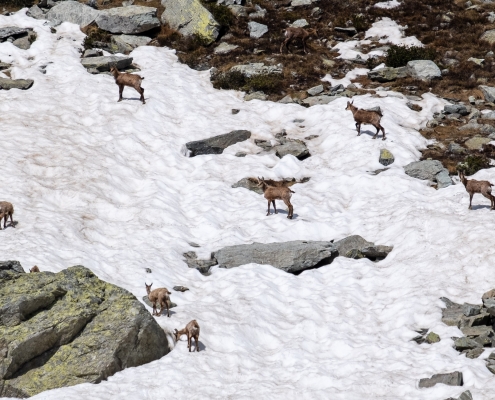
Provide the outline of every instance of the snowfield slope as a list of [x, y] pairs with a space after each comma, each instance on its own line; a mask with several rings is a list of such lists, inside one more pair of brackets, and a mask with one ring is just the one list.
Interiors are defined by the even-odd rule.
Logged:
[[[0, 61], [15, 63], [13, 78], [34, 78], [35, 84], [29, 91], [0, 91], [1, 155], [0, 172], [1, 198], [14, 203], [17, 228], [0, 231], [1, 259], [18, 259], [26, 269], [37, 263], [41, 270], [57, 271], [81, 263], [105, 280], [128, 289], [140, 299], [145, 293], [144, 281], [159, 286], [187, 285], [191, 291], [171, 295], [177, 305], [170, 317], [157, 320], [169, 332], [195, 318], [201, 326], [201, 352], [189, 354], [183, 339], [168, 356], [147, 365], [126, 370], [97, 385], [85, 384], [43, 393], [32, 399], [296, 399], [383, 399], [438, 400], [470, 390], [476, 400], [494, 399], [495, 378], [483, 365], [489, 351], [478, 359], [467, 359], [452, 348], [451, 336], [460, 336], [459, 329], [441, 324], [441, 295], [458, 302], [480, 303], [481, 294], [495, 286], [495, 239], [493, 232], [495, 217], [485, 197], [475, 196], [473, 211], [468, 211], [468, 196], [461, 184], [437, 191], [424, 182], [405, 176], [402, 166], [418, 159], [427, 142], [416, 130], [444, 103], [432, 95], [425, 95], [419, 113], [410, 110], [401, 94], [355, 97], [358, 107], [382, 106], [388, 141], [371, 140], [372, 127], [365, 126], [359, 138], [345, 99], [310, 108], [257, 101], [243, 102], [240, 93], [213, 90], [207, 72], [196, 72], [179, 63], [172, 50], [144, 46], [131, 53], [141, 70], [147, 103], [143, 107], [132, 89], [125, 88], [123, 102], [117, 103], [118, 89], [110, 75], [88, 75], [79, 60], [83, 35], [75, 25], [64, 24], [52, 35], [49, 26], [25, 16], [23, 11], [9, 17], [0, 17], [0, 27], [16, 25], [34, 28], [39, 38], [29, 50], [21, 50], [8, 43], [0, 44]], [[331, 265], [294, 276], [268, 266], [249, 265], [229, 270], [214, 268], [211, 276], [204, 277], [183, 262], [182, 252], [195, 250], [201, 258], [224, 246], [252, 242], [338, 239], [355, 233], [379, 244], [395, 246], [393, 252], [382, 262], [337, 258]], [[308, 183], [293, 186], [294, 220], [288, 220], [283, 212], [266, 218], [266, 202], [260, 195], [230, 186], [242, 177], [259, 175], [267, 178], [312, 177]], [[186, 158], [179, 152], [184, 143], [236, 129], [252, 130], [252, 140], [231, 146], [221, 155]], [[302, 162], [292, 157], [258, 156], [253, 139], [271, 139], [284, 128], [292, 138], [320, 135], [307, 143], [312, 156]], [[438, 385], [430, 389], [418, 389], [419, 378], [456, 370], [464, 372], [464, 388]], [[440, 335], [443, 341], [433, 345], [411, 343], [415, 329], [428, 327]], [[375, 176], [369, 172], [383, 167], [378, 162], [379, 151], [386, 146], [396, 157], [389, 169]], [[478, 172], [476, 178], [495, 180], [495, 169]], [[234, 156], [238, 150], [253, 153], [242, 159]], [[232, 107], [242, 110], [236, 116], [231, 113]], [[202, 246], [196, 250], [189, 242]]]

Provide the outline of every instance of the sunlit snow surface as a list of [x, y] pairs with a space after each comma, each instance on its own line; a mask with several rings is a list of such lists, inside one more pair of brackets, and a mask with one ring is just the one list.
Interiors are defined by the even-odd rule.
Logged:
[[[459, 302], [479, 303], [482, 292], [495, 287], [494, 212], [490, 212], [488, 199], [475, 195], [473, 211], [467, 211], [468, 196], [461, 184], [437, 191], [424, 182], [405, 176], [402, 166], [421, 157], [418, 150], [428, 143], [416, 130], [444, 104], [432, 95], [424, 95], [419, 114], [406, 107], [406, 98], [361, 96], [353, 98], [358, 107], [380, 106], [384, 111], [382, 122], [387, 132], [387, 141], [370, 139], [374, 129], [365, 125], [359, 138], [345, 99], [310, 108], [259, 101], [243, 102], [239, 92], [213, 90], [207, 72], [196, 72], [178, 62], [172, 50], [145, 46], [131, 53], [141, 70], [147, 104], [142, 106], [132, 89], [125, 88], [123, 102], [117, 103], [118, 89], [110, 75], [88, 75], [79, 60], [83, 35], [75, 25], [64, 24], [52, 35], [49, 26], [20, 14], [0, 18], [0, 26], [33, 26], [39, 37], [30, 50], [21, 50], [8, 43], [0, 43], [0, 61], [14, 63], [13, 78], [34, 78], [35, 84], [29, 91], [0, 91], [0, 118], [2, 129], [1, 198], [14, 203], [17, 228], [0, 231], [3, 259], [19, 260], [26, 269], [37, 263], [41, 270], [58, 271], [79, 263], [91, 268], [100, 278], [126, 288], [140, 299], [145, 293], [144, 281], [153, 282], [154, 287], [184, 285], [191, 289], [184, 293], [173, 292], [172, 299], [178, 304], [170, 318], [156, 318], [166, 330], [182, 327], [194, 317], [201, 326], [201, 353], [188, 353], [184, 339], [170, 354], [145, 366], [124, 370], [98, 385], [84, 384], [43, 393], [32, 399], [68, 400], [91, 399], [425, 399], [438, 400], [470, 390], [476, 400], [494, 399], [495, 379], [481, 359], [467, 359], [452, 348], [451, 336], [461, 336], [459, 329], [441, 324], [441, 295]], [[331, 265], [294, 276], [268, 266], [249, 265], [229, 270], [214, 268], [212, 276], [204, 277], [181, 261], [183, 252], [197, 249], [201, 258], [226, 245], [259, 242], [338, 239], [353, 234], [395, 248], [386, 260], [376, 263], [339, 257]], [[253, 192], [230, 186], [245, 176], [272, 178], [309, 176], [311, 181], [293, 187], [294, 220], [288, 220], [285, 213], [265, 217], [266, 200]], [[284, 128], [292, 138], [320, 135], [307, 143], [313, 156], [301, 162], [289, 156], [281, 160], [272, 155], [235, 157], [236, 151], [258, 152], [253, 139], [271, 139]], [[236, 129], [251, 129], [252, 140], [229, 147], [222, 155], [187, 158], [179, 154], [182, 144]], [[456, 370], [464, 372], [464, 388], [438, 385], [430, 389], [417, 389], [419, 378]], [[410, 341], [418, 328], [428, 327], [442, 336], [440, 344], [420, 345]], [[377, 162], [380, 148], [391, 149], [397, 161], [376, 177], [368, 172], [384, 167]], [[495, 170], [480, 171], [475, 177], [495, 181]], [[202, 248], [194, 249], [187, 242], [197, 242]], [[38, 67], [48, 64], [45, 76]], [[233, 107], [242, 110], [236, 115], [230, 114]]]

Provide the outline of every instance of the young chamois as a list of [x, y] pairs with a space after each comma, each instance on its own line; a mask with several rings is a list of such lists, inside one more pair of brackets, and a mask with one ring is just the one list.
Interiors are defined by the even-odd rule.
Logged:
[[2, 217], [4, 220], [4, 229], [6, 228], [6, 224], [9, 216], [11, 221], [10, 227], [11, 226], [15, 228], [15, 223], [14, 225], [13, 217], [14, 209], [12, 204], [8, 202], [4, 201], [0, 201], [0, 230], [2, 229], [1, 227], [1, 223]]
[[35, 265], [36, 266], [34, 266], [30, 269], [30, 273], [39, 272], [40, 272], [39, 267]]
[[311, 35], [317, 35], [317, 30], [314, 28], [306, 30], [300, 27], [290, 27], [285, 30], [284, 35], [285, 39], [281, 45], [280, 49], [280, 53], [283, 54], [283, 47], [285, 47], [290, 54], [289, 45], [293, 40], [298, 38], [302, 41], [304, 53], [307, 54], [306, 46], [306, 42]]
[[[167, 308], [167, 316], [170, 317], [169, 308], [169, 304], [171, 292], [170, 292], [165, 288], [158, 288], [151, 291], [152, 282], [149, 286], [145, 283], [147, 293], [149, 299], [153, 306], [153, 315], [161, 316], [165, 307]], [[157, 313], [157, 302], [160, 306], [160, 313]]]
[[293, 207], [290, 201], [291, 195], [293, 192], [290, 188], [283, 186], [278, 187], [270, 186], [267, 183], [264, 179], [264, 177], [260, 178], [258, 176], [258, 182], [257, 186], [263, 190], [264, 196], [268, 201], [268, 207], [267, 216], [271, 215], [270, 214], [270, 203], [272, 203], [276, 214], [278, 213], [276, 207], [275, 200], [283, 200], [288, 207], [288, 214], [287, 218], [292, 220], [293, 216]]
[[491, 193], [493, 184], [488, 181], [480, 181], [472, 179], [470, 180], [467, 179], [462, 171], [459, 171], [459, 176], [461, 181], [465, 187], [467, 192], [469, 193], [470, 199], [470, 203], [468, 209], [472, 210], [472, 198], [475, 193], [479, 193], [491, 201], [491, 210], [495, 210], [495, 197]]
[[127, 73], [120, 73], [116, 67], [112, 66], [110, 70], [115, 79], [116, 84], [119, 86], [119, 98], [118, 102], [122, 101], [122, 97], [123, 91], [125, 86], [131, 87], [135, 89], [141, 95], [140, 99], [144, 105], [145, 103], [144, 94], [144, 90], [141, 86], [142, 81], [144, 78], [138, 75]]
[[380, 124], [381, 119], [383, 115], [380, 111], [376, 111], [366, 110], [359, 109], [353, 105], [353, 102], [347, 102], [346, 110], [350, 110], [352, 112], [355, 122], [356, 127], [358, 131], [358, 136], [360, 136], [360, 129], [362, 123], [373, 125], [377, 130], [376, 134], [372, 138], [376, 139], [379, 132], [381, 130], [383, 134], [382, 140], [386, 140], [386, 136], [384, 128]]
[[190, 339], [194, 338], [195, 340], [195, 350], [199, 352], [198, 340], [199, 338], [200, 329], [199, 325], [196, 320], [193, 320], [188, 323], [184, 329], [180, 330], [175, 329], [174, 333], [176, 342], [180, 339], [181, 335], [186, 334], [187, 336], [189, 352], [191, 352], [191, 348], [192, 340]]

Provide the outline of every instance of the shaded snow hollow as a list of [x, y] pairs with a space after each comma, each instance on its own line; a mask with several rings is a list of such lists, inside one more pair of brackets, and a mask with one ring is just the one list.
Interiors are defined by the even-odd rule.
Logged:
[[[202, 399], [382, 399], [439, 400], [469, 389], [476, 400], [493, 399], [495, 379], [481, 359], [467, 359], [452, 348], [451, 336], [460, 336], [460, 330], [441, 323], [441, 295], [458, 302], [479, 303], [479, 296], [495, 284], [493, 222], [495, 213], [489, 211], [487, 199], [475, 196], [473, 211], [468, 211], [468, 196], [461, 184], [437, 191], [424, 182], [404, 175], [403, 166], [420, 158], [419, 150], [428, 143], [416, 130], [445, 103], [429, 94], [419, 103], [424, 109], [419, 114], [406, 107], [406, 98], [361, 96], [353, 98], [358, 107], [381, 106], [388, 141], [371, 140], [372, 128], [366, 125], [358, 138], [350, 111], [345, 111], [346, 98], [311, 108], [260, 101], [243, 102], [239, 92], [213, 90], [207, 72], [197, 72], [179, 63], [172, 49], [141, 47], [130, 54], [142, 69], [147, 104], [142, 106], [136, 93], [126, 87], [123, 102], [117, 104], [118, 90], [111, 76], [87, 74], [79, 59], [83, 35], [76, 26], [64, 23], [51, 35], [49, 26], [18, 13], [10, 17], [0, 16], [0, 26], [32, 26], [39, 36], [29, 50], [21, 50], [9, 43], [0, 43], [0, 60], [15, 63], [13, 78], [34, 78], [35, 84], [29, 91], [0, 91], [0, 118], [2, 126], [2, 199], [14, 202], [18, 227], [0, 231], [3, 259], [19, 259], [26, 269], [37, 263], [41, 270], [58, 271], [79, 263], [93, 270], [100, 278], [123, 287], [142, 299], [145, 280], [158, 286], [186, 285], [190, 291], [173, 293], [172, 300], [178, 304], [170, 317], [156, 319], [167, 331], [182, 327], [194, 317], [201, 326], [201, 353], [189, 354], [183, 339], [167, 357], [141, 367], [126, 369], [98, 385], [85, 384], [55, 390], [32, 397], [37, 400], [197, 398]], [[252, 264], [228, 270], [215, 268], [208, 278], [187, 267], [181, 254], [192, 249], [202, 258], [224, 246], [255, 242], [338, 239], [356, 233], [373, 242], [395, 247], [383, 262], [338, 258], [330, 265], [295, 276], [271, 267]], [[220, 155], [185, 158], [179, 152], [184, 143], [239, 129], [252, 130], [252, 138], [270, 140], [284, 128], [292, 138], [321, 135], [307, 143], [312, 156], [302, 162], [289, 155], [280, 160], [274, 155], [235, 157], [236, 151], [256, 152], [253, 140], [234, 145]], [[282, 213], [265, 218], [265, 201], [255, 193], [229, 187], [246, 176], [312, 178], [308, 183], [293, 186], [294, 221]], [[464, 372], [464, 388], [439, 385], [428, 389], [418, 389], [419, 378], [456, 370]], [[440, 334], [442, 341], [433, 345], [419, 345], [409, 340], [424, 326]], [[376, 177], [368, 172], [382, 167], [378, 162], [380, 149], [387, 147], [397, 161]], [[495, 179], [495, 169], [477, 172], [476, 179]], [[193, 249], [187, 242], [196, 242], [202, 247]], [[236, 115], [230, 114], [233, 107], [242, 110]], [[45, 76], [38, 68], [47, 64]]]

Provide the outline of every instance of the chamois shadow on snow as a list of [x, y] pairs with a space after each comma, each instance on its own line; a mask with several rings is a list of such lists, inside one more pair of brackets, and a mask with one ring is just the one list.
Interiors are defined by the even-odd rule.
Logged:
[[[123, 101], [129, 100], [136, 101], [142, 102], [141, 101], [141, 99], [137, 97], [124, 97], [123, 95], [122, 100]], [[150, 98], [145, 98], [145, 101], [148, 101], [149, 99]]]
[[489, 209], [492, 207], [489, 205], [474, 205], [473, 204], [471, 212], [472, 211], [473, 211], [481, 209]]
[[[361, 130], [361, 135], [365, 134], [369, 136], [375, 136], [375, 133], [377, 132], [373, 132], [370, 130]], [[380, 137], [381, 138], [383, 133], [380, 131], [378, 135], [378, 137]]]
[[[288, 211], [286, 210], [277, 209], [278, 213], [279, 214], [283, 214], [288, 215]], [[275, 216], [278, 215], [274, 213], [272, 209], [270, 212], [270, 216]], [[293, 216], [293, 220], [298, 218], [298, 214], [296, 213], [294, 213]]]
[[[175, 342], [174, 347], [175, 348], [182, 345], [182, 343], [185, 343], [186, 349], [189, 352], [187, 348], [187, 338], [183, 339], [179, 339], [179, 340]], [[206, 347], [201, 340], [198, 340], [198, 342], [199, 352], [207, 350], [206, 349]], [[193, 338], [191, 340], [192, 345], [191, 346], [191, 352], [197, 352], [195, 346], [195, 342]]]

